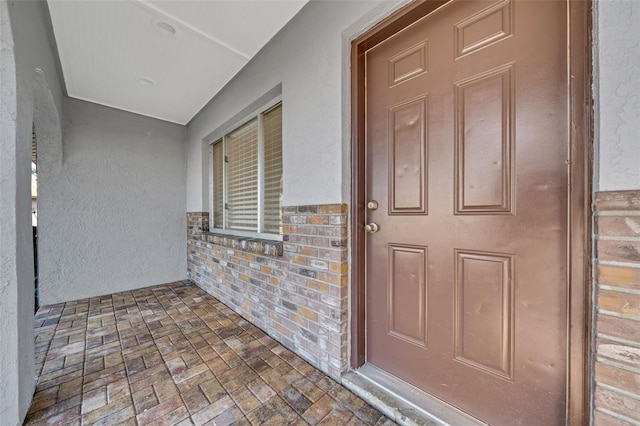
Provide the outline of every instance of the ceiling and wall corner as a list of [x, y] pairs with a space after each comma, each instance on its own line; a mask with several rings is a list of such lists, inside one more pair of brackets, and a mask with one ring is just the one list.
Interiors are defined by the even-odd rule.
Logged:
[[342, 163], [350, 160], [343, 156], [342, 111], [341, 38], [343, 31], [363, 16], [382, 4], [392, 8], [396, 1], [312, 1], [222, 90], [207, 105], [188, 125], [187, 154], [187, 211], [208, 211], [208, 184], [202, 178], [208, 176], [208, 147], [203, 151], [203, 139], [216, 128], [278, 84], [282, 83], [283, 115], [283, 206], [342, 203]]
[[66, 1], [48, 0], [49, 8], [68, 96], [184, 125], [250, 61], [253, 57], [309, 0], [227, 1], [199, 1], [195, 2], [151, 0], [109, 1]]

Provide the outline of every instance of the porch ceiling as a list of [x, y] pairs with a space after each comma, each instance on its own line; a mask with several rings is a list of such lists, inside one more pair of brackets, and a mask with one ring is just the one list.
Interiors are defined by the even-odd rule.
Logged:
[[126, 1], [70, 1], [48, 0], [55, 38], [57, 43], [65, 82], [69, 96], [185, 125], [309, 0], [201, 1], [132, 0]]

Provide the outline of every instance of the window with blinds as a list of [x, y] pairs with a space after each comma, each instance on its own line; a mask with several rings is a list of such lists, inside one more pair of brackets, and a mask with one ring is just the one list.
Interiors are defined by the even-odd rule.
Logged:
[[212, 190], [211, 199], [213, 217], [211, 222], [214, 229], [227, 230], [241, 234], [282, 234], [282, 106], [279, 104], [259, 113], [212, 144], [211, 149], [212, 181], [211, 186]]
[[226, 229], [257, 231], [258, 218], [258, 123], [255, 119], [229, 134], [226, 138], [227, 162], [226, 183], [226, 204], [227, 218]]

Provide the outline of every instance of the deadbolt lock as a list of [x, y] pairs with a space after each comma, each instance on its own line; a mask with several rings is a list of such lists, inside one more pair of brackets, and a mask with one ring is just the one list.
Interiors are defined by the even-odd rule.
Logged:
[[379, 229], [378, 225], [376, 223], [372, 222], [371, 223], [364, 225], [364, 231], [371, 234], [376, 233]]
[[370, 210], [377, 210], [378, 208], [378, 202], [374, 200], [367, 202], [367, 208]]

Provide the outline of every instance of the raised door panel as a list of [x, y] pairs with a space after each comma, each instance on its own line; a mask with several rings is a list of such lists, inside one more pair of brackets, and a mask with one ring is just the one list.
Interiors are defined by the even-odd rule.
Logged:
[[427, 210], [427, 184], [426, 180], [427, 150], [426, 123], [427, 99], [425, 95], [389, 108], [389, 184], [390, 214], [425, 214]]
[[423, 247], [398, 244], [389, 244], [388, 311], [388, 319], [389, 333], [410, 343], [424, 347], [427, 346], [426, 324], [427, 312], [427, 278], [426, 274], [427, 256], [427, 248]]
[[513, 298], [514, 278], [514, 256], [510, 255], [472, 251], [456, 250], [455, 292], [454, 303], [455, 355], [457, 360], [480, 370], [509, 380], [513, 379], [513, 366], [514, 346], [513, 334], [514, 315]]
[[513, 214], [513, 181], [512, 177], [514, 168], [513, 105], [514, 94], [512, 65], [508, 65], [472, 77], [456, 84], [455, 89], [456, 112], [455, 117], [456, 145], [455, 163], [456, 173], [456, 214]]

